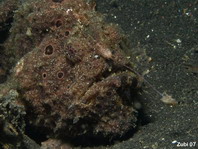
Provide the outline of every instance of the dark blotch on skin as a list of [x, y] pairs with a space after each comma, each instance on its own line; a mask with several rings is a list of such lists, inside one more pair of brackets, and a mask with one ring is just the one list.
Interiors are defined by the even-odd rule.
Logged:
[[64, 0], [51, 0], [56, 3], [60, 3]]
[[61, 71], [57, 73], [57, 77], [60, 79], [62, 79], [64, 76], [64, 72]]
[[48, 55], [52, 55], [53, 53], [54, 48], [53, 47], [52, 45], [48, 45], [45, 49], [45, 54]]
[[45, 79], [47, 76], [47, 74], [45, 73], [42, 74], [43, 79]]
[[65, 35], [66, 37], [69, 36], [70, 32], [69, 31], [65, 31]]
[[63, 23], [61, 20], [57, 20], [55, 24], [57, 28], [61, 26]]

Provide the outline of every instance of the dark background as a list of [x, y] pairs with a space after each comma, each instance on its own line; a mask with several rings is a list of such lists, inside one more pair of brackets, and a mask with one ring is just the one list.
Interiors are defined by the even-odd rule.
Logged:
[[190, 142], [198, 142], [198, 66], [198, 0], [171, 0], [173, 1], [162, 0], [96, 0], [97, 5], [96, 9], [107, 16], [106, 20], [120, 25], [129, 38], [130, 43], [132, 47], [130, 54], [134, 59], [134, 63], [137, 65], [136, 70], [142, 73], [147, 70], [150, 71], [143, 77], [148, 81], [160, 92], [165, 92], [178, 101], [178, 105], [172, 106], [166, 104], [160, 101], [161, 96], [155, 93], [150, 86], [145, 83], [142, 88], [141, 99], [140, 98], [141, 107], [139, 119], [141, 124], [134, 134], [130, 134], [122, 141], [109, 146], [110, 148], [139, 149], [146, 148], [150, 149], [165, 148], [177, 148], [177, 144], [171, 143], [175, 141], [188, 144], [185, 148], [190, 148]]

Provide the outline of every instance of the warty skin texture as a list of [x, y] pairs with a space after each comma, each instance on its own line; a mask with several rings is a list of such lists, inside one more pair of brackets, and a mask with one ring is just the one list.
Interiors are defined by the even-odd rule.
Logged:
[[110, 137], [121, 136], [131, 129], [135, 127], [136, 118], [135, 114], [136, 112], [133, 107], [132, 88], [136, 88], [137, 76], [133, 73], [128, 71], [125, 66], [131, 66], [130, 62], [126, 57], [121, 48], [120, 44], [123, 42], [124, 36], [116, 25], [105, 23], [103, 16], [94, 10], [95, 4], [87, 2], [83, 0], [38, 0], [24, 2], [15, 13], [10, 36], [6, 42], [5, 47], [10, 53], [6, 55], [14, 55], [14, 60], [9, 63], [16, 63], [11, 76], [18, 86], [16, 88], [21, 94], [20, 102], [25, 106], [29, 123], [33, 126], [41, 129], [46, 133], [54, 136], [63, 137], [67, 136], [74, 137], [85, 134], [100, 135]]

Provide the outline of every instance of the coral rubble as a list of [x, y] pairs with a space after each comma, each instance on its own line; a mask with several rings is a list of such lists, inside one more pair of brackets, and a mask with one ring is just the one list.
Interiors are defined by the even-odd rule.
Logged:
[[124, 36], [116, 25], [105, 23], [103, 15], [96, 12], [94, 3], [81, 0], [36, 0], [32, 1], [28, 0], [20, 5], [14, 14], [14, 21], [10, 30], [10, 35], [8, 39], [4, 44], [6, 55], [12, 56], [7, 63], [9, 67], [16, 63], [16, 65], [12, 71], [11, 77], [14, 83], [14, 87], [10, 85], [9, 88], [14, 88], [20, 93], [20, 103], [24, 105], [28, 120], [31, 125], [40, 128], [50, 135], [64, 138], [66, 136], [74, 137], [85, 134], [89, 134], [107, 136], [120, 136], [135, 126], [136, 118], [135, 114], [136, 112], [133, 106], [133, 99], [131, 99], [132, 89], [136, 87], [137, 77], [134, 73], [127, 71], [126, 66], [130, 67], [130, 62], [126, 57], [123, 52], [120, 45], [123, 41]]

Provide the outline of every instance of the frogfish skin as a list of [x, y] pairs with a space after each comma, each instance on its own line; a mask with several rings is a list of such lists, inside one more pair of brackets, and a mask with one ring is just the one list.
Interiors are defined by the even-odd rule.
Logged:
[[103, 15], [95, 11], [95, 3], [82, 0], [28, 0], [20, 5], [14, 13], [14, 20], [10, 31], [10, 35], [8, 39], [5, 43], [5, 48], [13, 55], [16, 63], [11, 76], [17, 83], [17, 89], [21, 95], [20, 102], [25, 106], [28, 122], [33, 126], [38, 128], [48, 134], [62, 137], [66, 136], [75, 137], [81, 135], [88, 134], [108, 136], [121, 136], [131, 129], [135, 127], [136, 119], [136, 111], [133, 107], [133, 90], [136, 86], [138, 78], [135, 74], [127, 70], [125, 66], [131, 67], [131, 63], [126, 57], [121, 46], [124, 42], [125, 37], [117, 25], [106, 23]]

